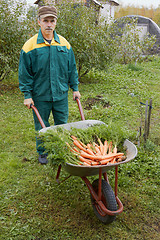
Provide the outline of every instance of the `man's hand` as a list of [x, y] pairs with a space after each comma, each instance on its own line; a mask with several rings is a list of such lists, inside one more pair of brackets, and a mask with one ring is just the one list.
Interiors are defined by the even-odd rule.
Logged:
[[24, 100], [24, 105], [26, 105], [29, 110], [30, 108], [31, 103], [33, 106], [34, 104], [33, 99], [31, 98], [27, 99]]
[[79, 91], [74, 91], [73, 94], [73, 100], [77, 99], [76, 98], [77, 96], [79, 100], [81, 96]]

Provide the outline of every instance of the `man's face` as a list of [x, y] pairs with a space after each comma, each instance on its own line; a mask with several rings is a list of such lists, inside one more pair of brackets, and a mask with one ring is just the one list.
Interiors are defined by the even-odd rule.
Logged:
[[54, 34], [53, 33], [53, 32], [56, 26], [56, 22], [57, 22], [56, 18], [52, 17], [45, 17], [47, 18], [43, 18], [39, 20], [38, 19], [38, 23], [41, 28], [42, 33], [44, 37], [48, 35]]

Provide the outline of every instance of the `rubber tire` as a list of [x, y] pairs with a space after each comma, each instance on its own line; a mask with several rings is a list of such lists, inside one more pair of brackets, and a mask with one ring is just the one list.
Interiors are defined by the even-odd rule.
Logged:
[[[117, 204], [115, 196], [113, 191], [111, 187], [106, 180], [102, 180], [102, 186], [101, 184], [102, 192], [102, 201], [104, 205], [105, 205], [108, 210], [115, 211], [117, 210]], [[97, 204], [96, 203], [95, 198], [94, 200], [91, 194], [91, 200], [93, 209], [96, 216], [99, 220], [105, 224], [108, 224], [112, 222], [116, 219], [116, 216], [112, 216], [108, 215], [103, 216], [99, 213], [102, 212], [103, 212], [99, 205]], [[93, 188], [98, 195], [98, 192], [99, 178], [92, 183]]]

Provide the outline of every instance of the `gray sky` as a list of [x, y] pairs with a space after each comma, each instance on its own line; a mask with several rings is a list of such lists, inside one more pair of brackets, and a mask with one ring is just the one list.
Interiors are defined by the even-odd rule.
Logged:
[[[121, 3], [119, 4], [128, 5], [132, 5], [142, 7], [140, 6], [150, 7], [152, 6], [156, 8], [160, 5], [160, 0], [117, 0], [117, 2]], [[28, 0], [26, 1], [32, 5], [34, 5], [34, 2], [37, 0]]]
[[152, 6], [157, 8], [160, 4], [160, 0], [120, 0], [118, 1], [120, 4], [127, 5], [132, 5], [142, 7], [140, 6], [150, 7]]

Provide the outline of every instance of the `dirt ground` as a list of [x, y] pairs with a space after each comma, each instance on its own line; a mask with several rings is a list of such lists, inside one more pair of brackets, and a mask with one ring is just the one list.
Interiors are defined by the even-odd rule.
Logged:
[[108, 108], [110, 107], [110, 103], [105, 101], [103, 98], [103, 96], [99, 95], [98, 95], [94, 98], [89, 97], [85, 102], [84, 105], [84, 109], [89, 110], [91, 110], [93, 106], [97, 104], [101, 104], [103, 107], [104, 108]]

